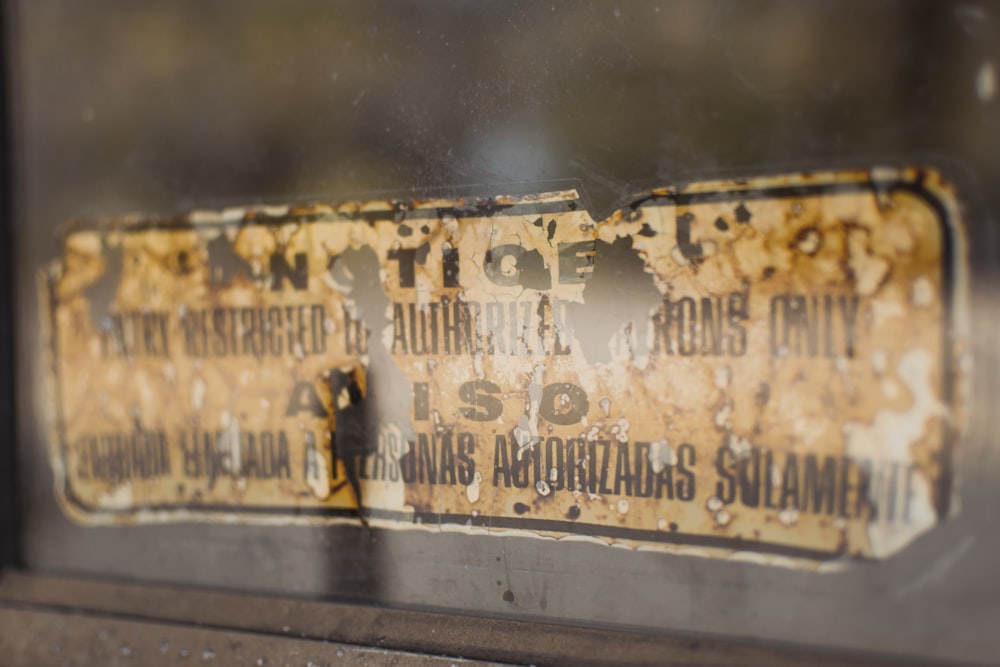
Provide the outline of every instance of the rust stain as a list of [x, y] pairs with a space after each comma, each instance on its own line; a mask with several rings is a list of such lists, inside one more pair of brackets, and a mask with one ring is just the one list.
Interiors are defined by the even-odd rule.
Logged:
[[962, 420], [967, 290], [963, 230], [952, 190], [932, 170], [816, 173], [656, 189], [601, 221], [592, 220], [573, 191], [474, 199], [320, 203], [197, 211], [175, 220], [127, 219], [66, 227], [63, 256], [42, 275], [53, 402], [51, 455], [61, 506], [77, 521], [94, 524], [185, 520], [346, 522], [365, 517], [378, 527], [446, 526], [470, 532], [512, 531], [727, 557], [737, 553], [771, 562], [810, 563], [846, 556], [886, 558], [952, 512], [951, 454]]

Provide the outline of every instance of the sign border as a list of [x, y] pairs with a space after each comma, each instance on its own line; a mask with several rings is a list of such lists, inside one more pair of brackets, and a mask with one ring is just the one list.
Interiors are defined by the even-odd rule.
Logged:
[[[87, 504], [75, 494], [65, 469], [66, 443], [58, 359], [56, 278], [49, 273], [44, 280], [48, 305], [54, 428], [61, 460], [56, 468], [56, 487], [65, 502], [86, 517], [124, 517], [141, 513], [185, 513], [178, 521], [199, 521], [211, 516], [238, 516], [249, 523], [271, 517], [328, 519], [330, 523], [357, 523], [359, 515], [376, 520], [375, 527], [395, 528], [461, 526], [501, 530], [548, 531], [570, 536], [635, 540], [641, 542], [679, 546], [727, 549], [818, 561], [841, 557], [875, 560], [846, 553], [843, 546], [833, 550], [814, 549], [734, 537], [726, 537], [562, 520], [464, 513], [409, 512], [374, 508], [342, 508], [222, 505], [218, 504], [140, 505], [127, 508], [100, 508]], [[915, 195], [932, 208], [942, 231], [941, 244], [942, 267], [941, 298], [944, 313], [941, 398], [949, 410], [955, 410], [956, 292], [959, 288], [955, 253], [961, 233], [958, 211], [942, 195], [941, 181], [936, 171], [925, 169], [890, 170], [849, 171], [811, 172], [705, 183], [716, 188], [703, 190], [657, 190], [637, 197], [617, 210], [664, 204], [682, 206], [711, 202], [716, 203], [872, 192], [874, 196], [900, 190]], [[438, 200], [417, 201], [415, 208], [405, 208], [406, 202], [387, 201], [391, 206], [378, 210], [330, 211], [346, 220], [383, 220], [404, 209], [407, 219], [428, 219], [450, 214], [460, 218], [565, 212], [583, 209], [578, 198], [555, 201], [534, 202], [518, 197], [511, 204], [500, 198], [458, 200], [462, 205], [433, 206]], [[231, 228], [250, 224], [271, 225], [297, 223], [331, 222], [307, 206], [290, 206], [283, 215], [262, 217], [260, 221], [232, 220], [193, 221], [190, 217], [119, 223], [111, 228], [120, 233], [139, 233], [152, 230]], [[943, 437], [938, 463], [941, 471], [935, 482], [936, 513], [940, 523], [953, 509], [954, 481], [953, 449], [959, 432], [951, 419], [942, 419]], [[63, 233], [108, 228], [106, 222], [74, 224]], [[778, 184], [749, 187], [754, 181], [797, 180], [797, 185]], [[246, 206], [237, 210], [266, 212], [267, 206]], [[927, 184], [932, 175], [940, 183]]]

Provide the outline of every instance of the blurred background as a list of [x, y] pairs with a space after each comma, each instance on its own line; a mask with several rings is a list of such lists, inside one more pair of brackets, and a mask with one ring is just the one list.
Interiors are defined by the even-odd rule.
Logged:
[[504, 193], [505, 185], [576, 178], [600, 210], [641, 188], [700, 178], [707, 172], [754, 175], [766, 170], [837, 164], [860, 166], [937, 155], [988, 162], [997, 151], [997, 24], [989, 5], [937, 2], [524, 2], [346, 3], [315, 0], [166, 2], [32, 0], [15, 4], [12, 64], [20, 162], [18, 175], [21, 209], [33, 222], [138, 209], [162, 213], [222, 202], [248, 202], [265, 198], [338, 197], [388, 191], [400, 193], [473, 185]]

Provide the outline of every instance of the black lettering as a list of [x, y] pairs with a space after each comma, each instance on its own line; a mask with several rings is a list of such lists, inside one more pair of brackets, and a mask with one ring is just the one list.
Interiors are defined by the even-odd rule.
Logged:
[[760, 503], [761, 478], [760, 461], [760, 451], [754, 448], [749, 456], [742, 458], [737, 464], [737, 470], [739, 482], [740, 498], [744, 506], [757, 507]]
[[386, 439], [380, 433], [375, 451], [371, 453], [365, 463], [366, 468], [369, 464], [371, 468], [370, 478], [378, 480], [385, 480], [387, 463], [386, 458]]
[[400, 471], [403, 482], [409, 484], [415, 482], [417, 474], [416, 469], [416, 442], [410, 439], [407, 443], [408, 445], [407, 452], [399, 457], [400, 465]]
[[410, 288], [415, 287], [415, 263], [424, 264], [429, 250], [429, 245], [425, 243], [417, 248], [397, 248], [389, 250], [387, 254], [387, 259], [398, 261], [398, 268], [399, 286], [402, 288]]
[[855, 467], [858, 477], [855, 501], [854, 518], [861, 518], [868, 511], [868, 521], [873, 522], [878, 518], [879, 510], [878, 506], [871, 501], [872, 479], [872, 467], [870, 462], [866, 461], [857, 461]]
[[697, 350], [696, 330], [697, 326], [697, 305], [692, 297], [683, 297], [676, 305], [676, 318], [678, 325], [677, 341], [679, 353], [683, 356], [690, 356], [695, 354]]
[[783, 474], [780, 506], [784, 508], [791, 507], [797, 509], [802, 507], [799, 489], [799, 479], [797, 455], [793, 453], [786, 454], [785, 466]]
[[406, 321], [402, 303], [394, 302], [393, 307], [393, 335], [392, 354], [408, 354], [406, 330]]
[[270, 257], [270, 285], [272, 291], [280, 291], [283, 287], [284, 280], [290, 282], [295, 290], [299, 291], [306, 290], [308, 286], [308, 269], [306, 253], [296, 253], [294, 257], [295, 265], [293, 270], [283, 253], [272, 253]]
[[597, 441], [587, 441], [587, 454], [586, 458], [587, 466], [587, 490], [592, 494], [596, 494], [598, 485], [597, 462]]
[[461, 286], [460, 281], [460, 273], [459, 252], [458, 248], [446, 244], [442, 249], [443, 286], [448, 288]]
[[452, 434], [447, 432], [441, 435], [440, 450], [439, 475], [438, 480], [440, 484], [449, 484], [454, 485], [456, 482], [456, 468], [455, 455], [452, 442]]
[[600, 466], [600, 470], [599, 493], [607, 495], [612, 494], [612, 489], [607, 485], [608, 479], [611, 448], [611, 442], [607, 440], [599, 440], [597, 444], [602, 448], [602, 456]]
[[701, 300], [701, 355], [707, 355], [718, 356], [722, 354], [722, 327], [723, 321], [722, 314], [721, 299], [712, 299], [704, 296]]
[[821, 471], [819, 467], [818, 458], [815, 454], [807, 454], [804, 461], [803, 499], [806, 510], [810, 501], [812, 511], [817, 514], [824, 512], [829, 515], [833, 515], [837, 483], [837, 462], [835, 458], [828, 456], [824, 457]]
[[310, 328], [312, 345], [309, 351], [310, 354], [323, 354], [326, 350], [326, 339], [327, 333], [326, 326], [325, 307], [322, 305], [312, 305], [310, 308]]
[[303, 433], [304, 446], [303, 467], [303, 478], [309, 480], [318, 476], [319, 465], [318, 461], [321, 454], [317, 449], [315, 435], [310, 430]]
[[386, 445], [388, 452], [388, 480], [394, 482], [399, 481], [401, 472], [401, 462], [399, 441], [395, 434], [389, 432]]
[[503, 413], [503, 404], [495, 395], [501, 393], [500, 387], [493, 382], [482, 380], [473, 380], [462, 384], [459, 389], [459, 398], [470, 406], [460, 407], [459, 411], [462, 416], [469, 420], [484, 422], [497, 420]]
[[475, 475], [475, 460], [473, 457], [475, 450], [475, 438], [473, 434], [465, 432], [459, 433], [457, 441], [458, 445], [457, 451], [458, 465], [457, 475], [459, 484], [468, 485], [472, 483]]
[[667, 298], [663, 298], [660, 309], [653, 315], [653, 330], [654, 334], [653, 349], [654, 354], [660, 354], [662, 352], [668, 355], [673, 355], [675, 352], [673, 343], [671, 337], [671, 330], [674, 320], [674, 304]]
[[[418, 308], [416, 303], [408, 303], [409, 321], [409, 330], [410, 354], [416, 355], [431, 354], [437, 354], [436, 326], [432, 324], [432, 346], [429, 350], [427, 340], [427, 314], [424, 308]], [[419, 319], [419, 327], [417, 323]]]
[[913, 476], [916, 471], [913, 465], [907, 467], [904, 489], [904, 504], [902, 512], [902, 519], [904, 523], [910, 523], [910, 509], [912, 500], [913, 486]]
[[677, 490], [678, 498], [683, 501], [689, 501], [693, 499], [696, 491], [695, 486], [695, 477], [693, 469], [696, 463], [696, 450], [691, 444], [683, 443], [678, 447], [677, 456], [677, 470], [681, 477], [677, 483]]
[[496, 302], [490, 302], [485, 305], [485, 334], [487, 338], [487, 353], [492, 355], [497, 353], [504, 354], [506, 353], [505, 339], [503, 335], [503, 330], [506, 320], [503, 304]]
[[775, 468], [773, 451], [766, 450], [764, 461], [764, 471], [763, 483], [764, 487], [763, 498], [763, 504], [765, 508], [778, 508], [773, 499], [774, 483], [772, 472]]
[[633, 480], [630, 461], [628, 443], [618, 441], [617, 444], [617, 450], [614, 487], [614, 494], [620, 495], [624, 492], [625, 495], [632, 496]]
[[664, 497], [670, 500], [674, 500], [674, 490], [673, 465], [664, 465], [662, 469], [656, 474], [656, 480], [655, 497], [659, 499]]
[[493, 485], [498, 488], [502, 479], [504, 488], [511, 488], [511, 476], [510, 463], [507, 446], [507, 440], [506, 436], [498, 434], [495, 439], [494, 470]]
[[845, 519], [848, 518], [848, 496], [853, 488], [850, 481], [851, 461], [846, 457], [842, 457], [839, 462], [840, 464], [840, 482], [838, 490], [838, 516]]
[[445, 296], [441, 301], [441, 308], [443, 324], [443, 349], [445, 354], [460, 354], [464, 351], [471, 351], [471, 324], [467, 307], [458, 301], [452, 302]]
[[696, 217], [690, 212], [686, 212], [676, 218], [676, 227], [678, 248], [681, 254], [689, 261], [700, 260], [703, 256], [703, 249], [700, 242], [694, 243], [691, 242], [691, 227]]
[[779, 310], [784, 310], [786, 299], [785, 295], [777, 295], [771, 298], [769, 313], [769, 338], [771, 354], [777, 356], [788, 351], [785, 343], [779, 344], [778, 335], [778, 320]]
[[729, 461], [732, 457], [728, 447], [723, 446], [719, 448], [716, 459], [716, 471], [720, 478], [716, 485], [716, 491], [715, 495], [725, 504], [730, 504], [735, 500], [736, 492], [736, 479], [729, 469], [731, 464]]
[[511, 451], [511, 476], [514, 487], [521, 489], [527, 488], [529, 483], [529, 471], [528, 460], [523, 457], [524, 452], [518, 448], [516, 443], [513, 439], [509, 439], [509, 443]]
[[650, 442], [636, 442], [634, 467], [633, 474], [633, 492], [636, 497], [645, 498], [651, 497], [653, 492], [653, 483], [652, 468], [648, 460], [649, 456]]
[[230, 287], [237, 275], [242, 275], [251, 279], [255, 277], [249, 262], [237, 252], [225, 233], [223, 232], [207, 243], [209, 272], [210, 280], [213, 286]]
[[483, 270], [489, 280], [499, 286], [519, 286], [542, 290], [551, 289], [551, 276], [539, 251], [534, 249], [527, 249], [519, 245], [511, 244], [503, 244], [487, 250], [484, 257]]
[[241, 346], [241, 354], [247, 356], [259, 356], [257, 342], [255, 335], [258, 329], [257, 322], [257, 310], [246, 308], [240, 310]]
[[747, 332], [742, 322], [749, 318], [747, 298], [745, 294], [739, 293], [731, 293], [728, 298], [728, 322], [729, 326], [728, 345], [728, 353], [732, 356], [741, 356], [745, 354], [747, 347]]
[[425, 483], [425, 472], [428, 484], [436, 484], [438, 480], [437, 467], [437, 443], [436, 438], [431, 439], [425, 434], [421, 433], [417, 435], [418, 450], [417, 463], [417, 480], [421, 483]]
[[567, 439], [565, 445], [565, 459], [567, 467], [566, 489], [572, 491], [585, 491], [587, 487], [586, 469], [584, 462], [586, 454], [583, 440], [575, 439]]
[[783, 345], [788, 348], [788, 353], [796, 355], [805, 354], [815, 357], [817, 344], [817, 328], [811, 325], [805, 297], [800, 295], [785, 295], [784, 308]]
[[855, 326], [860, 300], [858, 295], [839, 296], [839, 306], [844, 328], [846, 357], [853, 357], [855, 348]]
[[539, 407], [539, 414], [549, 422], [559, 425], [570, 425], [578, 423], [585, 417], [589, 410], [589, 402], [586, 392], [576, 385], [569, 383], [554, 383], [546, 385], [543, 389]]
[[359, 320], [355, 320], [346, 304], [343, 308], [344, 332], [344, 343], [345, 351], [348, 355], [363, 354], [367, 352], [367, 338], [363, 323]]
[[324, 418], [328, 418], [329, 414], [315, 387], [312, 382], [306, 381], [297, 381], [293, 389], [286, 409], [285, 416], [293, 416], [305, 411], [316, 417]]
[[256, 439], [252, 432], [241, 432], [241, 468], [239, 475], [246, 478], [269, 478], [271, 474], [271, 460], [273, 443], [271, 434], [267, 432], [261, 433], [261, 450], [265, 449], [266, 442], [266, 454], [263, 463], [258, 455]]
[[[889, 470], [888, 474], [889, 478], [887, 483], [888, 489], [883, 491], [882, 496], [886, 501], [886, 510], [885, 517], [887, 521], [894, 522], [896, 515], [896, 508], [898, 492], [898, 480], [899, 464], [895, 463], [891, 463], [887, 465]], [[886, 486], [885, 475], [885, 469], [883, 466], [882, 473], [882, 485]]]
[[835, 344], [835, 337], [833, 329], [834, 298], [830, 295], [824, 295], [823, 299], [824, 343], [824, 352], [826, 357], [831, 358], [836, 357]]
[[551, 486], [552, 490], [562, 490], [565, 485], [565, 477], [566, 477], [564, 452], [562, 439], [558, 437], [550, 437], [546, 439], [545, 454], [545, 468], [546, 472], [545, 477], [547, 481]]
[[291, 479], [290, 464], [290, 452], [286, 434], [283, 430], [279, 432], [278, 453], [276, 467], [278, 478]]

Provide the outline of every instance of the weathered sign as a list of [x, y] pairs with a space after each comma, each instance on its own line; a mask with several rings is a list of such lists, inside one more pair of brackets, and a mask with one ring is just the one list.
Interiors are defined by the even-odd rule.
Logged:
[[63, 255], [43, 275], [53, 414], [51, 453], [58, 495], [67, 514], [84, 523], [143, 523], [175, 520], [317, 522], [364, 520], [380, 527], [432, 527], [483, 533], [503, 531], [704, 553], [813, 561], [849, 556], [882, 559], [953, 512], [952, 452], [959, 424], [966, 293], [962, 227], [950, 190], [934, 172], [878, 170], [789, 176], [654, 190], [601, 221], [593, 220], [572, 191], [527, 197], [240, 208], [170, 220], [131, 219], [73, 226], [65, 234]]

